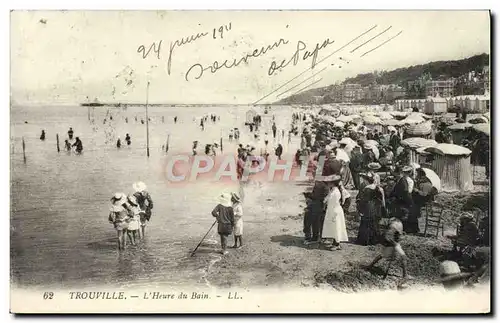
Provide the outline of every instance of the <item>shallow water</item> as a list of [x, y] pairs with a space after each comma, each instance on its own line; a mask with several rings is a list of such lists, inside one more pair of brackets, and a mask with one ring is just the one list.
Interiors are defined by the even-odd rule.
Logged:
[[[245, 117], [248, 107], [179, 107], [175, 108], [155, 107], [149, 109], [150, 123], [150, 158], [146, 157], [146, 126], [140, 123], [141, 118], [145, 119], [145, 108], [91, 108], [92, 123], [88, 119], [87, 107], [12, 107], [11, 112], [11, 276], [14, 284], [33, 286], [52, 285], [62, 287], [75, 286], [114, 285], [143, 287], [163, 283], [178, 285], [205, 283], [204, 275], [208, 266], [219, 258], [215, 244], [204, 245], [196, 257], [188, 257], [190, 253], [214, 221], [210, 213], [216, 202], [216, 198], [222, 190], [238, 190], [236, 183], [219, 183], [199, 182], [183, 186], [173, 186], [166, 181], [164, 171], [166, 155], [161, 148], [170, 133], [169, 153], [190, 152], [192, 140], [199, 140], [202, 148], [205, 143], [218, 142], [223, 133], [225, 152], [235, 151], [236, 146], [227, 142], [228, 129], [238, 126], [242, 132], [242, 143], [248, 142], [249, 135], [244, 128]], [[116, 192], [132, 193], [132, 183], [139, 180], [145, 182], [154, 201], [153, 217], [147, 229], [147, 237], [144, 242], [121, 253], [116, 250], [115, 231], [107, 220], [110, 197]], [[82, 155], [64, 152], [64, 143], [70, 125], [83, 142], [84, 150]], [[273, 108], [279, 130], [289, 125], [290, 108]], [[208, 121], [204, 133], [199, 128], [199, 117], [211, 113], [219, 114], [222, 120], [214, 124]], [[257, 198], [262, 191], [250, 187], [245, 193], [245, 199]], [[132, 136], [132, 146], [127, 148], [124, 140], [126, 132]], [[109, 109], [114, 121], [102, 123]], [[23, 162], [22, 137], [26, 144], [26, 163]], [[115, 148], [117, 135], [122, 139], [122, 149]], [[60, 138], [61, 152], [56, 151], [56, 133]], [[40, 141], [39, 137], [42, 129], [46, 130], [46, 141]], [[218, 242], [214, 230], [207, 238]], [[298, 138], [289, 146], [290, 150], [298, 144]], [[264, 122], [268, 127], [271, 123], [269, 115]], [[172, 121], [175, 114], [179, 118], [177, 124]]]

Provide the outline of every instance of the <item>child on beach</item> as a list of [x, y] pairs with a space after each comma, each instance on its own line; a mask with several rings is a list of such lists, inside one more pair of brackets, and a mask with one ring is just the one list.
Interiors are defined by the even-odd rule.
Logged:
[[124, 236], [127, 231], [130, 221], [127, 209], [125, 208], [127, 201], [127, 196], [123, 193], [116, 193], [111, 199], [111, 204], [110, 212], [108, 217], [108, 221], [113, 224], [118, 236], [118, 250], [124, 250], [126, 245], [126, 241]]
[[223, 193], [219, 198], [219, 202], [212, 212], [212, 214], [216, 219], [218, 223], [218, 234], [220, 235], [221, 243], [221, 253], [224, 255], [228, 253], [226, 250], [227, 246], [227, 240], [228, 236], [232, 233], [235, 222], [233, 209], [231, 203], [231, 197], [228, 193]]
[[137, 182], [132, 185], [135, 192], [133, 195], [136, 197], [137, 203], [141, 211], [140, 214], [140, 228], [141, 232], [139, 234], [140, 237], [143, 238], [145, 237], [145, 229], [147, 222], [149, 222], [152, 215], [153, 201], [150, 195], [146, 190], [147, 190], [146, 184], [142, 182]]
[[132, 245], [136, 245], [136, 241], [137, 235], [141, 236], [140, 231], [140, 216], [141, 210], [138, 204], [136, 197], [133, 195], [129, 195], [127, 198], [127, 204], [129, 215], [131, 219], [128, 226], [127, 233], [129, 240]]
[[[231, 199], [234, 216], [234, 244], [233, 248], [241, 248], [242, 246], [243, 223], [243, 218], [242, 220], [243, 212], [241, 201], [241, 199], [238, 193], [231, 193]], [[238, 244], [238, 240], [239, 242], [239, 247]]]

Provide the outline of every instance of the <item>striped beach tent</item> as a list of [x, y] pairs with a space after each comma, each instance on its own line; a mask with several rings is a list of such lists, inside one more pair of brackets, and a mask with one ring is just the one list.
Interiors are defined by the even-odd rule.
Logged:
[[433, 160], [432, 167], [441, 180], [442, 190], [446, 192], [465, 191], [469, 191], [473, 189], [472, 171], [470, 155], [471, 155], [472, 151], [462, 146], [451, 144], [446, 144], [442, 143], [425, 149], [425, 151], [430, 153], [434, 156]]
[[435, 140], [427, 139], [419, 137], [411, 137], [405, 139], [401, 141], [401, 146], [405, 147], [410, 149], [410, 162], [413, 163], [419, 163], [420, 159], [419, 155], [417, 151], [420, 148], [424, 148], [431, 147], [437, 145], [437, 143]]
[[427, 121], [429, 122], [424, 122], [417, 124], [411, 124], [405, 129], [405, 133], [412, 137], [425, 137], [430, 135], [432, 131], [432, 122]]

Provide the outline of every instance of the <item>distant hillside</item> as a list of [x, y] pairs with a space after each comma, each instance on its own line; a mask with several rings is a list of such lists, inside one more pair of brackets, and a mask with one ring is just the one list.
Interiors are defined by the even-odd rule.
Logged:
[[379, 84], [395, 84], [404, 85], [409, 81], [417, 80], [421, 75], [429, 73], [433, 78], [441, 76], [447, 78], [454, 77], [458, 77], [472, 71], [481, 72], [484, 65], [489, 65], [489, 56], [487, 53], [460, 60], [452, 61], [441, 61], [433, 62], [422, 65], [418, 65], [405, 68], [401, 68], [386, 72], [386, 71], [363, 74], [359, 74], [352, 78], [348, 78], [342, 83], [356, 83], [365, 86], [375, 83]]
[[[420, 78], [424, 74], [430, 74], [433, 78], [442, 77], [447, 78], [454, 77], [458, 77], [472, 71], [481, 72], [484, 65], [489, 65], [489, 56], [487, 53], [460, 60], [450, 61], [438, 61], [425, 64], [396, 69], [391, 71], [376, 71], [371, 73], [359, 74], [354, 77], [345, 79], [343, 84], [352, 83], [356, 83], [365, 86], [376, 83], [379, 84], [397, 84], [406, 87], [408, 81], [414, 81]], [[275, 103], [278, 104], [309, 104], [317, 102], [315, 96], [323, 96], [330, 93], [335, 86], [331, 85], [326, 87], [311, 89], [288, 97]]]

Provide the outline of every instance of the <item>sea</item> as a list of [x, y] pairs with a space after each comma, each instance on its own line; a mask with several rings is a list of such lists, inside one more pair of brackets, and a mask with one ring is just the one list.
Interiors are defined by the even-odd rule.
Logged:
[[[240, 143], [255, 142], [244, 122], [252, 109], [264, 116], [264, 130], [270, 131], [273, 114], [279, 131], [289, 129], [292, 107], [274, 107], [265, 115], [260, 107], [253, 108], [248, 106], [172, 107], [148, 106], [150, 157], [147, 156], [146, 108], [142, 106], [113, 107], [41, 106], [12, 106], [10, 112], [10, 147], [11, 207], [10, 220], [11, 282], [14, 286], [29, 287], [54, 286], [59, 288], [102, 286], [138, 287], [145, 288], [162, 284], [177, 286], [209, 283], [205, 278], [209, 267], [220, 259], [216, 231], [212, 229], [196, 256], [189, 255], [214, 222], [211, 212], [221, 191], [238, 191], [238, 183], [193, 182], [188, 185], [171, 185], [165, 176], [165, 163], [170, 154], [190, 154], [193, 140], [199, 140], [199, 153], [203, 153], [204, 144], [223, 141], [224, 153], [235, 153], [237, 143], [228, 141], [229, 130], [238, 126], [241, 132]], [[133, 193], [132, 183], [143, 180], [154, 201], [153, 217], [146, 229], [146, 239], [137, 246], [131, 246], [123, 252], [117, 251], [116, 232], [108, 220], [110, 199], [116, 192]], [[74, 135], [82, 140], [84, 149], [81, 155], [65, 150], [64, 145], [69, 127], [74, 129]], [[263, 193], [263, 189], [249, 187], [245, 193], [245, 200], [258, 199]], [[202, 117], [212, 113], [221, 118], [213, 124], [209, 119], [203, 132], [199, 124]], [[299, 138], [293, 138], [289, 145], [285, 136], [283, 143], [286, 151], [295, 151], [299, 144]], [[127, 132], [131, 137], [131, 145], [127, 146], [124, 139]], [[40, 140], [41, 130], [46, 132], [46, 140]], [[116, 146], [118, 136], [123, 144], [119, 150]], [[56, 149], [58, 135], [60, 152]]]

